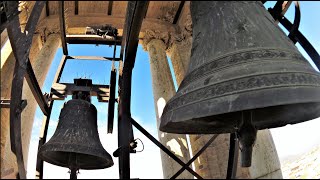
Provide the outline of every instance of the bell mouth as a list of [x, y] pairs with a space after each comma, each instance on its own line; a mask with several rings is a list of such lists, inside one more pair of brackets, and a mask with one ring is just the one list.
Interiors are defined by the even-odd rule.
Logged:
[[[75, 150], [57, 150], [56, 146], [48, 144], [49, 145], [45, 145], [40, 148], [38, 156], [43, 160], [51, 164], [68, 168], [69, 166], [69, 157], [71, 153], [77, 154], [76, 155], [77, 159], [76, 166], [80, 169], [92, 170], [95, 169], [101, 169], [108, 168], [114, 165], [111, 155], [106, 152], [101, 152], [101, 150], [92, 149], [87, 147], [87, 151], [88, 151], [92, 152], [87, 154], [78, 152], [76, 152], [80, 150], [79, 149]], [[86, 152], [82, 150], [81, 152]]]
[[[232, 133], [237, 131], [239, 127], [239, 123], [241, 122], [241, 115], [242, 111], [238, 111], [236, 112], [228, 113], [209, 116], [203, 117], [186, 119], [182, 120], [178, 120], [174, 121], [172, 113], [163, 114], [162, 120], [160, 124], [160, 131], [171, 133], [184, 134], [211, 134]], [[251, 109], [253, 116], [252, 124], [255, 128], [259, 130], [271, 128], [281, 127], [289, 124], [293, 124], [300, 123], [306, 121], [315, 119], [320, 117], [320, 102], [312, 102], [314, 103], [309, 103], [289, 104], [285, 105], [273, 106], [263, 108]], [[173, 118], [171, 120], [165, 119], [169, 117]]]

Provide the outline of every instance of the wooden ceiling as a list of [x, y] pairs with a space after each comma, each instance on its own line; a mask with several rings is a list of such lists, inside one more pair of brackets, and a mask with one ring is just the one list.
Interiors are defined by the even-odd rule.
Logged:
[[[125, 16], [127, 5], [127, 1], [65, 1], [65, 13], [66, 17], [75, 15], [84, 16], [102, 16], [102, 15], [114, 17], [124, 18]], [[145, 16], [146, 19], [158, 19], [173, 23], [175, 16], [179, 14], [178, 10], [180, 5], [185, 3], [181, 1], [150, 1], [147, 12]], [[47, 1], [48, 8], [46, 8], [46, 12], [47, 16], [58, 15], [59, 9], [58, 1]]]

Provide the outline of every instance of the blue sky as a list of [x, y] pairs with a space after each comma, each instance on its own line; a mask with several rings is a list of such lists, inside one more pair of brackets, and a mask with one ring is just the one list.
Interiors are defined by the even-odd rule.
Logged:
[[[135, 66], [133, 71], [132, 92], [131, 101], [132, 116], [150, 132], [157, 138], [156, 119], [152, 90], [152, 86], [148, 53], [146, 53], [139, 44], [137, 53]], [[320, 127], [320, 119], [280, 128], [271, 129], [277, 149], [280, 158], [290, 155], [307, 151], [311, 147], [320, 143], [320, 137], [317, 126]], [[91, 78], [95, 84], [109, 84], [111, 65], [111, 61], [100, 61], [68, 60], [66, 65], [60, 82], [73, 82], [73, 78]], [[143, 135], [135, 130], [135, 137], [141, 138], [145, 145], [145, 151], [131, 156], [131, 167], [132, 177], [147, 178], [162, 178], [160, 155], [160, 150], [143, 136]], [[311, 43], [319, 53], [320, 51], [320, 26], [317, 22], [320, 18], [320, 2], [300, 2], [301, 10], [301, 23], [299, 29]], [[98, 113], [98, 118], [99, 134], [105, 148], [111, 155], [117, 147], [117, 122], [115, 122], [114, 130], [114, 134], [107, 134], [107, 117], [108, 103], [98, 103], [96, 97], [92, 97], [92, 103], [97, 107]], [[69, 55], [78, 56], [84, 55], [91, 56], [103, 56], [112, 57], [113, 47], [102, 45], [97, 46], [93, 45], [68, 45]], [[28, 174], [29, 178], [34, 178], [36, 150], [38, 143], [38, 138], [43, 115], [39, 107], [36, 112], [29, 153]], [[118, 158], [113, 158], [115, 165], [108, 169], [96, 171], [80, 171], [79, 178], [93, 177], [98, 178], [118, 178]], [[62, 49], [59, 48], [53, 61], [42, 90], [49, 93], [51, 85], [62, 55]], [[53, 166], [45, 163], [45, 177], [50, 178], [69, 178], [68, 169]], [[65, 101], [55, 101], [54, 104], [50, 122], [47, 141], [51, 138], [55, 130], [62, 105]], [[294, 18], [294, 7], [292, 4], [285, 16], [292, 22]], [[302, 54], [310, 61], [309, 57], [299, 45], [297, 46]], [[268, 2], [264, 5], [268, 8], [276, 2]], [[117, 118], [117, 110], [115, 110], [115, 121]], [[119, 47], [117, 50], [117, 58], [119, 55]], [[115, 66], [118, 67], [118, 62]]]

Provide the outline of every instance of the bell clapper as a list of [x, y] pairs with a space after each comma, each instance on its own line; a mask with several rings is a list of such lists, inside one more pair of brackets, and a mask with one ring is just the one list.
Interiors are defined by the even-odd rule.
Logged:
[[244, 167], [249, 167], [251, 166], [252, 154], [252, 150], [256, 139], [257, 133], [257, 129], [253, 126], [252, 121], [252, 111], [250, 110], [248, 111], [243, 111], [242, 114], [242, 121], [237, 133], [239, 139], [241, 154], [241, 166]]
[[69, 163], [70, 175], [70, 179], [77, 179], [77, 174], [79, 173], [79, 169], [77, 165], [77, 154], [75, 153], [70, 153], [69, 156]]

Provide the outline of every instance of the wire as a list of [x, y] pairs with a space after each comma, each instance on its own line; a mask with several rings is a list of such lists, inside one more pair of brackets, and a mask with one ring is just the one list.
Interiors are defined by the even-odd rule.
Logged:
[[135, 141], [138, 140], [140, 141], [143, 147], [141, 151], [135, 151], [138, 152], [142, 152], [144, 149], [144, 145], [141, 139], [137, 138], [136, 140], [135, 138]]

